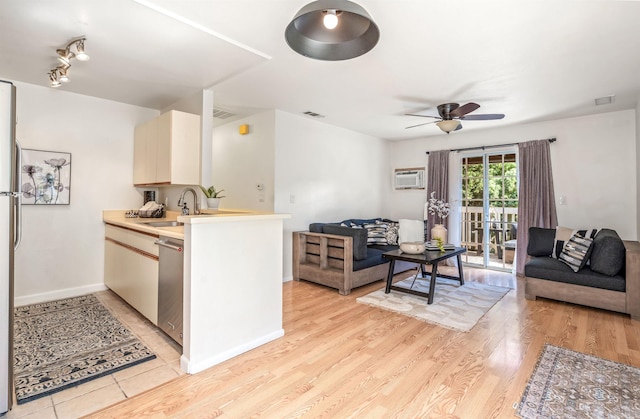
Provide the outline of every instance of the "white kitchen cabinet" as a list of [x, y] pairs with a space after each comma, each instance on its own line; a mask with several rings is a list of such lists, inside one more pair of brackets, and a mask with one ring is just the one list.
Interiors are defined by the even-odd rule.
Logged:
[[158, 237], [110, 225], [105, 225], [105, 257], [104, 280], [105, 284], [134, 308], [156, 325], [158, 316], [158, 246], [153, 243]]
[[173, 110], [136, 127], [134, 134], [134, 170], [133, 181], [135, 186], [152, 185], [196, 185], [200, 183], [200, 116]]

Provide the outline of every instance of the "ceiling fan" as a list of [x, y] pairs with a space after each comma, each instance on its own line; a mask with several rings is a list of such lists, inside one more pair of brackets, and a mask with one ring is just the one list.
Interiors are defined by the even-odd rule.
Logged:
[[408, 114], [405, 115], [439, 119], [436, 121], [428, 122], [407, 127], [405, 128], [407, 129], [434, 123], [444, 132], [448, 134], [452, 131], [463, 129], [460, 120], [495, 120], [504, 118], [505, 114], [485, 114], [467, 115], [480, 107], [477, 103], [470, 102], [461, 106], [457, 103], [447, 103], [438, 105], [437, 108], [439, 116]]

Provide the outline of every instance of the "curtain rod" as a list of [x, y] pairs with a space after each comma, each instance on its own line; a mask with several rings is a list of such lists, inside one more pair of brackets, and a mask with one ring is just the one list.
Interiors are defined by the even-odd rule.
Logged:
[[[455, 149], [449, 150], [452, 152], [458, 152], [478, 149], [483, 150], [491, 148], [505, 147], [509, 146], [513, 146], [518, 144], [520, 143], [510, 143], [508, 144], [493, 145], [485, 146], [471, 147], [467, 148]], [[548, 138], [547, 140], [551, 143], [555, 142], [557, 138]], [[426, 154], [429, 155], [430, 151], [427, 151]]]

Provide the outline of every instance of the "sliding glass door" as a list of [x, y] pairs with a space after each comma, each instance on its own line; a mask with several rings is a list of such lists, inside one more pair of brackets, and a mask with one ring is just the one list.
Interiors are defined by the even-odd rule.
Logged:
[[461, 244], [469, 250], [464, 256], [464, 262], [476, 266], [502, 270], [511, 270], [514, 262], [515, 240], [517, 235], [518, 191], [517, 180], [518, 176], [516, 152], [504, 152], [488, 153], [479, 154], [462, 157], [461, 186], [462, 193], [461, 212]]

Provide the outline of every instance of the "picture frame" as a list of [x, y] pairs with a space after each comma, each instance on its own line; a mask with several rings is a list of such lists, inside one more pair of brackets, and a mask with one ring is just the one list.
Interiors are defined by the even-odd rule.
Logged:
[[22, 149], [21, 158], [21, 192], [23, 205], [70, 205], [71, 156], [72, 153], [30, 149]]

